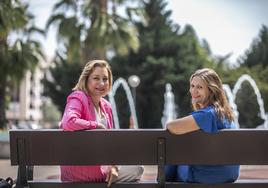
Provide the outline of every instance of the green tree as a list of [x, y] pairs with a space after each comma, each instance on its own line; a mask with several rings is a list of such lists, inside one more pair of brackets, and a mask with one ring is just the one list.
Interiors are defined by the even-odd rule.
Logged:
[[[0, 129], [4, 128], [6, 124], [5, 107], [7, 106], [5, 98], [7, 89], [8, 81], [14, 81], [19, 82], [23, 78], [26, 71], [29, 70], [33, 70], [39, 61], [39, 57], [43, 55], [41, 49], [40, 43], [35, 40], [31, 37], [34, 32], [42, 32], [32, 25], [33, 16], [29, 13], [28, 9], [28, 5], [15, 0], [1, 0], [0, 3]], [[16, 38], [16, 40], [12, 42], [11, 38]]]
[[45, 128], [58, 128], [58, 125], [61, 118], [61, 113], [56, 109], [55, 105], [48, 101], [47, 101], [43, 103], [41, 107], [43, 117], [42, 122], [43, 125], [48, 125], [50, 126]]
[[264, 106], [266, 113], [268, 110], [268, 76], [267, 78], [268, 72], [268, 66], [264, 67], [261, 65], [257, 65], [251, 68], [251, 74], [254, 79], [256, 82], [259, 89], [264, 102]]
[[[106, 59], [108, 53], [113, 54], [127, 54], [130, 48], [135, 51], [138, 47], [138, 36], [135, 28], [132, 22], [132, 15], [140, 10], [137, 8], [132, 8], [128, 6], [131, 1], [125, 0], [90, 0], [92, 1], [60, 0], [54, 7], [54, 12], [49, 19], [47, 23], [47, 29], [52, 25], [57, 26], [57, 34], [60, 45], [57, 51], [56, 66], [51, 68], [51, 75], [52, 79], [45, 79], [44, 81], [47, 95], [52, 98], [53, 101], [61, 111], [63, 110], [65, 101], [67, 96], [78, 79], [82, 66], [88, 61], [92, 59]], [[123, 9], [127, 12], [120, 16], [118, 9]], [[68, 72], [69, 77], [66, 80], [66, 72]], [[64, 83], [64, 87], [59, 85]]]
[[64, 110], [65, 105], [66, 101], [66, 97], [70, 94], [71, 90], [75, 85], [78, 80], [80, 74], [82, 70], [82, 64], [78, 62], [74, 62], [72, 63], [68, 62], [62, 57], [58, 54], [55, 59], [54, 62], [54, 67], [49, 69], [51, 70], [46, 74], [44, 81], [43, 79], [44, 89], [44, 94], [45, 96], [49, 96], [60, 112], [63, 112]]
[[259, 125], [261, 125], [264, 121], [260, 116], [260, 108], [258, 104], [256, 96], [252, 87], [248, 82], [244, 82], [241, 86], [241, 89], [237, 92], [236, 101], [235, 100], [238, 109], [239, 115], [239, 123], [241, 128], [255, 128]]
[[[63, 42], [63, 51], [58, 50], [68, 56], [73, 57], [67, 61], [82, 57], [82, 62], [90, 60], [88, 59], [101, 58], [106, 58], [107, 52], [108, 50], [113, 52], [126, 54], [130, 48], [137, 49], [138, 45], [138, 40], [135, 28], [131, 21], [133, 13], [138, 11], [138, 8], [131, 8], [127, 6], [128, 0], [93, 0], [87, 1], [67, 0], [60, 0], [54, 7], [54, 12], [49, 19], [47, 23], [47, 29], [52, 25], [58, 26], [58, 36], [59, 42]], [[126, 11], [126, 15], [119, 14], [117, 10], [122, 8]]]
[[[259, 89], [262, 97], [264, 101], [264, 107], [266, 112], [268, 109], [268, 81], [267, 77], [268, 71], [268, 30], [267, 26], [263, 25], [259, 32], [259, 33], [258, 37], [254, 39], [251, 45], [244, 55], [239, 61], [239, 62], [241, 66], [237, 69], [236, 68], [236, 72], [242, 72], [250, 75], [255, 81], [256, 82]], [[248, 120], [250, 116], [247, 116], [248, 110], [245, 108], [240, 108], [241, 114], [246, 114], [244, 119], [243, 120], [241, 116], [241, 121], [247, 121], [254, 126], [260, 124], [259, 117], [256, 116], [252, 118], [250, 118], [250, 121]]]
[[[135, 74], [139, 76], [141, 80], [141, 84], [137, 89], [137, 103], [136, 103], [139, 122], [140, 127], [146, 128], [161, 127], [161, 120], [164, 103], [163, 102], [166, 82], [171, 83], [175, 95], [176, 103], [179, 106], [178, 111], [180, 115], [185, 115], [191, 110], [189, 96], [188, 97], [189, 81], [190, 75], [197, 69], [209, 63], [207, 49], [202, 48], [194, 30], [191, 26], [187, 26], [182, 30], [179, 26], [174, 24], [170, 19], [171, 11], [165, 9], [167, 4], [164, 0], [152, 0], [144, 2], [144, 5], [146, 22], [136, 22], [140, 38], [140, 47], [137, 52], [132, 51], [128, 56], [117, 56], [112, 61], [112, 65], [115, 78], [120, 77], [128, 78], [130, 75]], [[120, 125], [125, 126], [128, 122], [130, 115], [123, 98], [123, 94], [119, 92], [116, 100], [120, 118]]]
[[259, 33], [259, 37], [254, 40], [249, 50], [247, 50], [245, 55], [240, 62], [243, 66], [252, 67], [256, 65], [260, 65], [260, 64], [264, 67], [266, 67], [268, 64], [268, 30], [267, 26], [263, 25]]

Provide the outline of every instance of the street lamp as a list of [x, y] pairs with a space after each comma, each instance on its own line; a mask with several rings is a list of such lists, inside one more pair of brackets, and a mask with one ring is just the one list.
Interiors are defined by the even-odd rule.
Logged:
[[128, 78], [128, 82], [131, 87], [133, 97], [134, 103], [135, 106], [136, 104], [136, 88], [140, 83], [140, 78], [136, 75], [132, 75]]
[[[136, 109], [136, 88], [140, 83], [140, 78], [136, 75], [132, 75], [128, 78], [128, 82], [131, 87], [132, 95], [133, 96], [134, 110]], [[132, 129], [135, 127], [135, 123], [137, 127], [138, 126], [137, 121], [136, 114], [131, 114], [130, 118], [129, 127], [129, 128], [133, 128]], [[135, 111], [134, 113], [136, 113]]]

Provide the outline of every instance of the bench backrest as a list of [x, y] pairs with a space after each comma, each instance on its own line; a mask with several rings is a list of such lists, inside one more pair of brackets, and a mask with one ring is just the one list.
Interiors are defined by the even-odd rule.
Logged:
[[225, 130], [215, 134], [209, 134], [199, 131], [194, 132], [179, 136], [171, 134], [164, 130], [97, 130], [85, 131], [67, 132], [60, 130], [10, 130], [11, 165], [83, 165], [106, 164], [120, 164], [125, 165], [140, 164], [144, 165], [173, 164], [230, 164], [253, 165], [268, 165], [268, 130]]
[[[29, 180], [33, 180], [33, 165], [87, 165], [106, 164], [129, 165], [158, 165], [158, 184], [142, 184], [138, 187], [175, 187], [175, 184], [166, 184], [165, 180], [164, 169], [165, 164], [234, 164], [257, 165], [268, 165], [268, 130], [226, 130], [222, 131], [217, 134], [209, 134], [199, 131], [179, 136], [171, 134], [164, 130], [99, 130], [68, 132], [60, 130], [11, 130], [10, 137], [11, 165], [19, 165], [16, 187], [21, 188], [27, 185], [38, 188], [51, 187], [87, 187], [89, 184], [61, 183], [52, 184], [46, 183], [39, 184], [34, 182], [28, 184]], [[245, 184], [246, 187], [266, 187], [268, 183]], [[90, 185], [90, 187], [99, 188], [107, 185], [94, 184], [94, 186]], [[201, 184], [195, 187], [214, 187], [215, 185], [207, 185]], [[237, 184], [236, 187], [243, 187], [244, 184]], [[226, 185], [219, 185], [216, 187], [225, 187]], [[137, 187], [137, 185], [130, 185], [130, 187]], [[118, 186], [126, 187], [119, 184]], [[228, 186], [233, 187], [232, 184]]]

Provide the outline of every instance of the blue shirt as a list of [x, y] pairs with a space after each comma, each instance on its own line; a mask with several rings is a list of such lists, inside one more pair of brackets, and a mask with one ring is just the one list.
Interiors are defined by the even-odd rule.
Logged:
[[[183, 170], [181, 176], [187, 178], [183, 180], [190, 182], [208, 183], [212, 183], [233, 182], [238, 178], [239, 174], [239, 165], [188, 165], [188, 169], [186, 168]], [[225, 117], [223, 120], [219, 119], [212, 105], [207, 107], [193, 112], [192, 111], [192, 115], [200, 129], [208, 133], [216, 133], [222, 129], [232, 129], [236, 128], [234, 122], [230, 122]], [[188, 175], [184, 174], [187, 173]]]
[[202, 130], [205, 132], [210, 133], [217, 133], [219, 130], [224, 129], [235, 129], [236, 127], [234, 123], [229, 121], [225, 118], [223, 120], [219, 119], [216, 113], [216, 112], [212, 106], [209, 106], [202, 109], [192, 112], [192, 114], [191, 114], [194, 118], [197, 124], [200, 128]]

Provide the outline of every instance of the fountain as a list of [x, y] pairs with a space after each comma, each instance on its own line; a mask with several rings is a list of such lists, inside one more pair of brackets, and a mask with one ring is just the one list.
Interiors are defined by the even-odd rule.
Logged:
[[161, 119], [161, 122], [164, 129], [166, 124], [166, 123], [172, 120], [176, 119], [177, 115], [176, 111], [176, 107], [174, 97], [174, 95], [172, 91], [172, 87], [170, 83], [167, 83], [165, 87], [166, 89], [164, 96], [164, 106], [163, 115]]
[[233, 109], [235, 114], [236, 120], [235, 120], [238, 126], [239, 126], [239, 124], [238, 120], [239, 114], [237, 110], [237, 106], [235, 103], [236, 96], [238, 91], [241, 87], [243, 82], [246, 81], [248, 81], [252, 87], [256, 95], [258, 104], [260, 108], [260, 113], [261, 117], [264, 121], [263, 127], [267, 129], [268, 127], [268, 118], [265, 112], [263, 100], [261, 96], [260, 92], [257, 86], [255, 81], [249, 75], [245, 74], [243, 74], [237, 81], [234, 86], [233, 90], [230, 89], [229, 85], [224, 84], [224, 89], [227, 95], [227, 97], [231, 106]]
[[136, 111], [132, 94], [131, 93], [130, 86], [129, 88], [128, 84], [125, 79], [121, 78], [119, 78], [114, 82], [112, 91], [108, 93], [109, 100], [112, 106], [114, 122], [114, 125], [116, 129], [120, 129], [119, 121], [118, 116], [116, 105], [114, 97], [116, 93], [116, 92], [121, 84], [126, 94], [128, 102], [130, 108], [131, 116], [133, 119], [134, 125], [134, 129], [138, 129], [138, 123], [137, 118]]
[[[115, 95], [117, 91], [118, 88], [122, 85], [123, 88], [126, 94], [127, 98], [134, 124], [134, 129], [138, 129], [138, 124], [135, 106], [134, 104], [134, 100], [129, 86], [126, 80], [122, 78], [118, 78], [113, 84], [113, 88], [111, 92], [109, 92], [108, 97], [112, 107], [114, 120], [114, 126], [116, 129], [120, 129], [119, 121], [118, 116], [115, 99]], [[175, 119], [177, 115], [175, 108], [176, 107], [174, 99], [174, 95], [172, 91], [172, 87], [170, 83], [166, 84], [166, 91], [164, 95], [164, 107], [163, 116], [161, 120], [164, 129], [165, 124], [169, 121]]]
[[[225, 92], [230, 105], [234, 112], [235, 118], [235, 122], [239, 129], [239, 121], [238, 123], [239, 113], [235, 101], [237, 93], [241, 86], [244, 81], [248, 81], [254, 90], [256, 95], [258, 104], [260, 108], [260, 115], [264, 122], [263, 126], [266, 130], [268, 127], [268, 117], [266, 113], [265, 114], [264, 103], [259, 90], [254, 80], [248, 75], [244, 73], [237, 81], [234, 86], [233, 90], [231, 90], [230, 86], [226, 84], [223, 84], [223, 88]], [[139, 128], [136, 113], [133, 97], [129, 86], [126, 80], [122, 78], [118, 78], [114, 83], [112, 91], [108, 94], [109, 100], [112, 106], [115, 128], [118, 129], [120, 128], [116, 105], [114, 97], [119, 87], [121, 84], [126, 94], [131, 113], [131, 117], [133, 118], [134, 126], [135, 129]], [[165, 124], [169, 121], [174, 119], [177, 117], [176, 108], [174, 97], [171, 84], [167, 83], [166, 86], [166, 90], [164, 96], [164, 105], [163, 116], [161, 119], [162, 126], [165, 128]]]
[[235, 118], [235, 126], [236, 124], [238, 129], [239, 125], [239, 120], [238, 122], [239, 113], [237, 109], [237, 104], [236, 106], [235, 100], [233, 96], [234, 96], [230, 87], [228, 84], [223, 84], [223, 88], [225, 92], [229, 103], [233, 111]]

